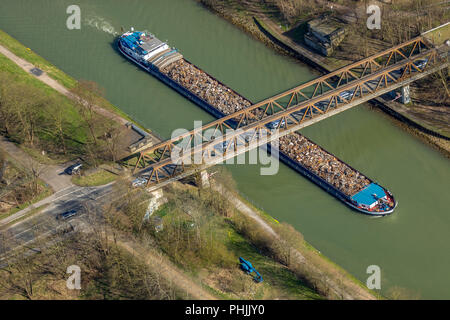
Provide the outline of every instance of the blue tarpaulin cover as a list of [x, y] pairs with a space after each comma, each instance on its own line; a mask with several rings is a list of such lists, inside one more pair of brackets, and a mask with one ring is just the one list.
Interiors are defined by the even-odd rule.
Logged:
[[[386, 196], [386, 194], [382, 187], [375, 183], [372, 183], [368, 185], [368, 186], [351, 197], [351, 199], [356, 201], [359, 204], [363, 204], [369, 206], [376, 202], [378, 198], [382, 198]], [[376, 198], [372, 195], [375, 194]]]
[[138, 41], [142, 33], [143, 32], [135, 32], [125, 37], [121, 38], [122, 43], [123, 43], [128, 47], [131, 49], [136, 50], [138, 50], [141, 54], [144, 53], [144, 49], [143, 51], [142, 48], [139, 47]]

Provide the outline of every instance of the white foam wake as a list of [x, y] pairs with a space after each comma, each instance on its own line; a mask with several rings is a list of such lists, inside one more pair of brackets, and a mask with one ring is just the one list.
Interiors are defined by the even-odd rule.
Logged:
[[93, 27], [101, 31], [105, 32], [114, 36], [116, 36], [119, 34], [112, 25], [112, 24], [103, 18], [98, 16], [93, 16], [95, 17], [89, 17], [85, 19], [86, 26], [87, 25]]

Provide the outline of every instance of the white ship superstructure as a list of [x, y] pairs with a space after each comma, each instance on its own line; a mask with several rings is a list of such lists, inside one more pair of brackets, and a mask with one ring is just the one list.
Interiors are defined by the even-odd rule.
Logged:
[[119, 38], [119, 48], [131, 57], [144, 66], [152, 66], [161, 69], [183, 58], [176, 48], [171, 48], [168, 44], [160, 40], [153, 35], [138, 31], [126, 32]]

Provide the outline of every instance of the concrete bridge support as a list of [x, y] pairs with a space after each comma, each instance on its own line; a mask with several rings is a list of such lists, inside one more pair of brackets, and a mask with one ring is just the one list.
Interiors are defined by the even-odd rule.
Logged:
[[209, 188], [210, 186], [209, 175], [207, 171], [205, 170], [204, 170], [200, 172], [200, 176], [201, 186], [203, 188]]
[[409, 83], [408, 85], [401, 87], [401, 101], [403, 104], [407, 104], [411, 102], [410, 95], [410, 88]]
[[161, 189], [157, 189], [157, 190], [150, 192], [151, 198], [144, 217], [144, 221], [148, 221], [148, 220], [152, 215], [162, 204], [166, 202], [166, 200], [163, 196], [163, 190]]

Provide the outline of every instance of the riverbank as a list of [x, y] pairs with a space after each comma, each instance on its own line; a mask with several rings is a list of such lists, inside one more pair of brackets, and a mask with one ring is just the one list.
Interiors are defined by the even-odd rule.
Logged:
[[384, 107], [382, 104], [377, 106], [372, 106], [372, 111], [383, 113], [386, 117], [386, 119], [393, 123], [419, 140], [425, 144], [428, 145], [439, 152], [444, 156], [450, 160], [450, 140], [446, 138], [437, 137], [433, 131], [427, 133], [427, 128], [424, 127], [420, 128], [415, 127], [417, 124], [409, 119], [407, 116], [402, 113], [393, 111], [392, 109]]
[[244, 217], [235, 217], [234, 224], [242, 234], [261, 250], [269, 250], [273, 256], [284, 264], [295, 274], [306, 281], [329, 299], [358, 299], [365, 300], [384, 299], [376, 292], [369, 290], [365, 285], [339, 266], [322, 254], [304, 239], [301, 233], [288, 224], [279, 222], [267, 213], [257, 208], [239, 195], [229, 187], [235, 184], [228, 178], [223, 179], [220, 175], [212, 181], [212, 189], [218, 192], [238, 210]]
[[[341, 54], [339, 58], [333, 57], [324, 57], [294, 41], [285, 34], [291, 33], [297, 29], [302, 29], [298, 22], [293, 25], [289, 31], [287, 26], [282, 26], [281, 14], [276, 7], [262, 8], [250, 1], [237, 2], [233, 1], [222, 2], [203, 0], [195, 0], [210, 10], [230, 22], [276, 51], [307, 63], [310, 66], [323, 73], [331, 72], [354, 61]], [[434, 112], [425, 106], [418, 93], [413, 104], [409, 104], [406, 109], [401, 103], [391, 102], [380, 97], [368, 102], [395, 118], [395, 123], [405, 130], [442, 153], [445, 157], [450, 157], [450, 138], [448, 134], [450, 127], [447, 120], [447, 127], [442, 130], [442, 126], [427, 115]], [[373, 40], [380, 50], [389, 47], [389, 45]], [[416, 109], [415, 115], [411, 110]], [[450, 117], [444, 113], [446, 119]], [[416, 88], [412, 87], [413, 93]], [[270, 11], [270, 16], [266, 13]]]
[[[32, 68], [34, 67], [38, 68], [46, 73], [48, 77], [55, 81], [57, 85], [53, 85], [49, 82], [45, 83], [65, 95], [69, 95], [69, 91], [75, 87], [77, 83], [77, 80], [68, 75], [46, 60], [25, 46], [5, 32], [0, 29], [0, 45], [4, 47], [20, 59], [22, 59], [30, 64], [29, 66], [22, 64], [22, 69]], [[108, 112], [102, 112], [102, 114], [117, 121], [122, 124], [126, 124], [128, 122], [134, 122], [138, 127], [145, 128], [140, 124], [132, 119], [124, 112], [104, 98], [99, 96], [99, 107], [104, 109]], [[101, 112], [101, 108], [97, 111]]]
[[[228, 172], [219, 170], [210, 181], [210, 187], [198, 186], [176, 182], [164, 188], [162, 195], [165, 200], [151, 215], [146, 223], [141, 223], [148, 201], [148, 196], [140, 197], [135, 190], [133, 200], [121, 201], [121, 210], [108, 213], [107, 217], [111, 217], [112, 226], [147, 242], [152, 243], [152, 247], [162, 251], [175, 264], [200, 284], [222, 299], [347, 299], [370, 300], [381, 298], [377, 293], [369, 290], [359, 281], [311, 247], [299, 232], [287, 224], [278, 222], [243, 199], [233, 187], [234, 182]], [[256, 283], [235, 266], [240, 256], [250, 261], [265, 279], [262, 283]]]
[[[43, 96], [49, 96], [52, 101], [59, 101], [60, 107], [42, 111], [38, 111], [39, 115], [49, 118], [48, 113], [58, 134], [49, 134], [41, 135], [44, 140], [58, 142], [60, 151], [56, 146], [54, 151], [41, 150], [20, 143], [21, 148], [39, 161], [48, 164], [56, 164], [65, 163], [79, 156], [80, 150], [90, 143], [88, 130], [84, 127], [88, 126], [90, 131], [102, 140], [102, 135], [110, 136], [107, 149], [110, 149], [112, 158], [122, 158], [128, 156], [130, 152], [129, 147], [144, 138], [128, 125], [132, 123], [138, 128], [144, 129], [150, 136], [152, 141], [158, 141], [158, 138], [100, 95], [94, 94], [92, 110], [96, 113], [98, 119], [91, 118], [84, 116], [77, 106], [77, 101], [81, 101], [82, 105], [86, 105], [86, 100], [80, 100], [74, 92], [81, 85], [90, 84], [78, 82], [21, 44], [16, 40], [0, 30], [0, 52], [1, 68], [8, 77], [12, 77], [14, 82], [22, 83], [41, 92]], [[89, 121], [93, 121], [100, 129], [93, 132]], [[102, 132], [103, 128], [108, 132]]]

